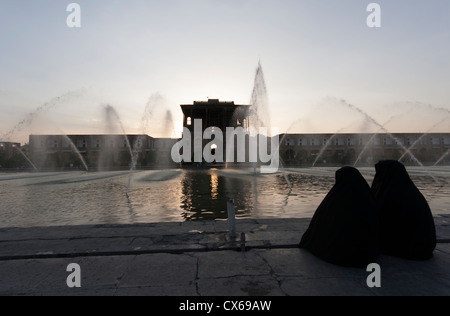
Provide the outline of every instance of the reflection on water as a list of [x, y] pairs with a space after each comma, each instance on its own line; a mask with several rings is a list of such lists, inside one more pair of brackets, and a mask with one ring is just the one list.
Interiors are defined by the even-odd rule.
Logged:
[[217, 174], [213, 172], [210, 176], [211, 176], [211, 199], [214, 200], [218, 198], [219, 194], [218, 195], [219, 182], [219, 178]]
[[[229, 199], [235, 199], [236, 216], [240, 218], [278, 217], [312, 217], [317, 207], [334, 184], [334, 174], [337, 168], [286, 169], [287, 176], [292, 185], [290, 191], [283, 174], [263, 175], [254, 175], [244, 170], [187, 170], [141, 171], [133, 174], [129, 200], [125, 195], [129, 172], [116, 172], [84, 173], [80, 172], [60, 173], [0, 174], [0, 227], [66, 225], [176, 221], [227, 219], [226, 205]], [[450, 213], [450, 192], [448, 184], [450, 177], [450, 167], [441, 167], [431, 170], [440, 182], [441, 187], [429, 176], [417, 167], [409, 169], [411, 177], [427, 199], [434, 214]], [[362, 168], [362, 172], [369, 184], [373, 181], [374, 168]]]

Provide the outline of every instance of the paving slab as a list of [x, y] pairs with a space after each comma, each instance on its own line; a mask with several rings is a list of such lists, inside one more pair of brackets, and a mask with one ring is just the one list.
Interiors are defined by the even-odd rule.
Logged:
[[[231, 296], [364, 295], [450, 295], [450, 245], [446, 238], [450, 236], [448, 217], [436, 217], [439, 243], [432, 259], [425, 261], [411, 261], [388, 256], [380, 256], [377, 262], [380, 266], [381, 288], [371, 288], [367, 286], [368, 272], [364, 269], [340, 267], [323, 261], [296, 246], [309, 224], [310, 219], [243, 219], [237, 221], [235, 238], [229, 236], [227, 221], [211, 221], [172, 223], [158, 223], [127, 225], [107, 225], [17, 228], [0, 228], [0, 296], [16, 295], [37, 296], [63, 295], [74, 296], [117, 296], [138, 295], [161, 296]], [[80, 266], [81, 288], [69, 288], [66, 281], [72, 272], [66, 269], [71, 262]], [[243, 232], [245, 236], [245, 243], [240, 237]]]

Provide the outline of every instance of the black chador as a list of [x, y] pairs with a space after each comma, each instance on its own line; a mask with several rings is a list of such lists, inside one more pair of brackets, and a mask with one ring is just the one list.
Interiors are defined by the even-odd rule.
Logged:
[[423, 260], [431, 257], [436, 245], [436, 234], [434, 222], [430, 208], [426, 200], [410, 178], [403, 164], [392, 160], [386, 160], [376, 164], [376, 174], [372, 185], [372, 189], [380, 214], [380, 240], [382, 253], [399, 257], [415, 260]]
[[378, 227], [379, 221], [374, 198], [369, 185], [357, 169], [352, 167], [345, 167], [337, 170], [335, 184], [317, 209], [307, 230], [303, 235], [299, 246], [309, 251], [323, 260], [339, 265], [353, 267], [364, 267], [371, 263], [376, 262], [379, 252]]

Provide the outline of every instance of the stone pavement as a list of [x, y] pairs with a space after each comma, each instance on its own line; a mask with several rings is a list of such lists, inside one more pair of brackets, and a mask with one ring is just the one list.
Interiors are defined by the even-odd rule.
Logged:
[[[327, 263], [296, 247], [303, 233], [309, 225], [309, 219], [239, 219], [236, 224], [237, 238], [229, 238], [227, 221], [214, 221], [166, 223], [19, 228], [0, 228], [0, 296], [23, 295], [89, 295], [214, 296], [277, 296], [324, 295], [450, 295], [450, 214], [435, 217], [439, 242], [433, 258], [422, 262], [410, 261], [387, 256], [380, 256], [378, 262], [381, 269], [381, 288], [368, 288], [366, 280], [371, 273], [365, 269], [345, 268]], [[71, 262], [80, 266], [81, 288], [69, 288], [66, 282], [75, 270], [66, 271]]]

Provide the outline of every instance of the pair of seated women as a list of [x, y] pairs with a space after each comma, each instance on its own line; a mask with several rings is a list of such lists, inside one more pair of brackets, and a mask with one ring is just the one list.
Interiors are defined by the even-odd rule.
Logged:
[[336, 182], [316, 211], [307, 230], [303, 235], [299, 247], [307, 250], [326, 261], [343, 266], [362, 267], [375, 262], [380, 253], [413, 260], [423, 260], [431, 258], [436, 245], [436, 235], [434, 222], [429, 205], [424, 197], [410, 178], [403, 164], [396, 161], [387, 160], [376, 163], [376, 173], [371, 188], [356, 168], [346, 167], [339, 169], [336, 173]]

